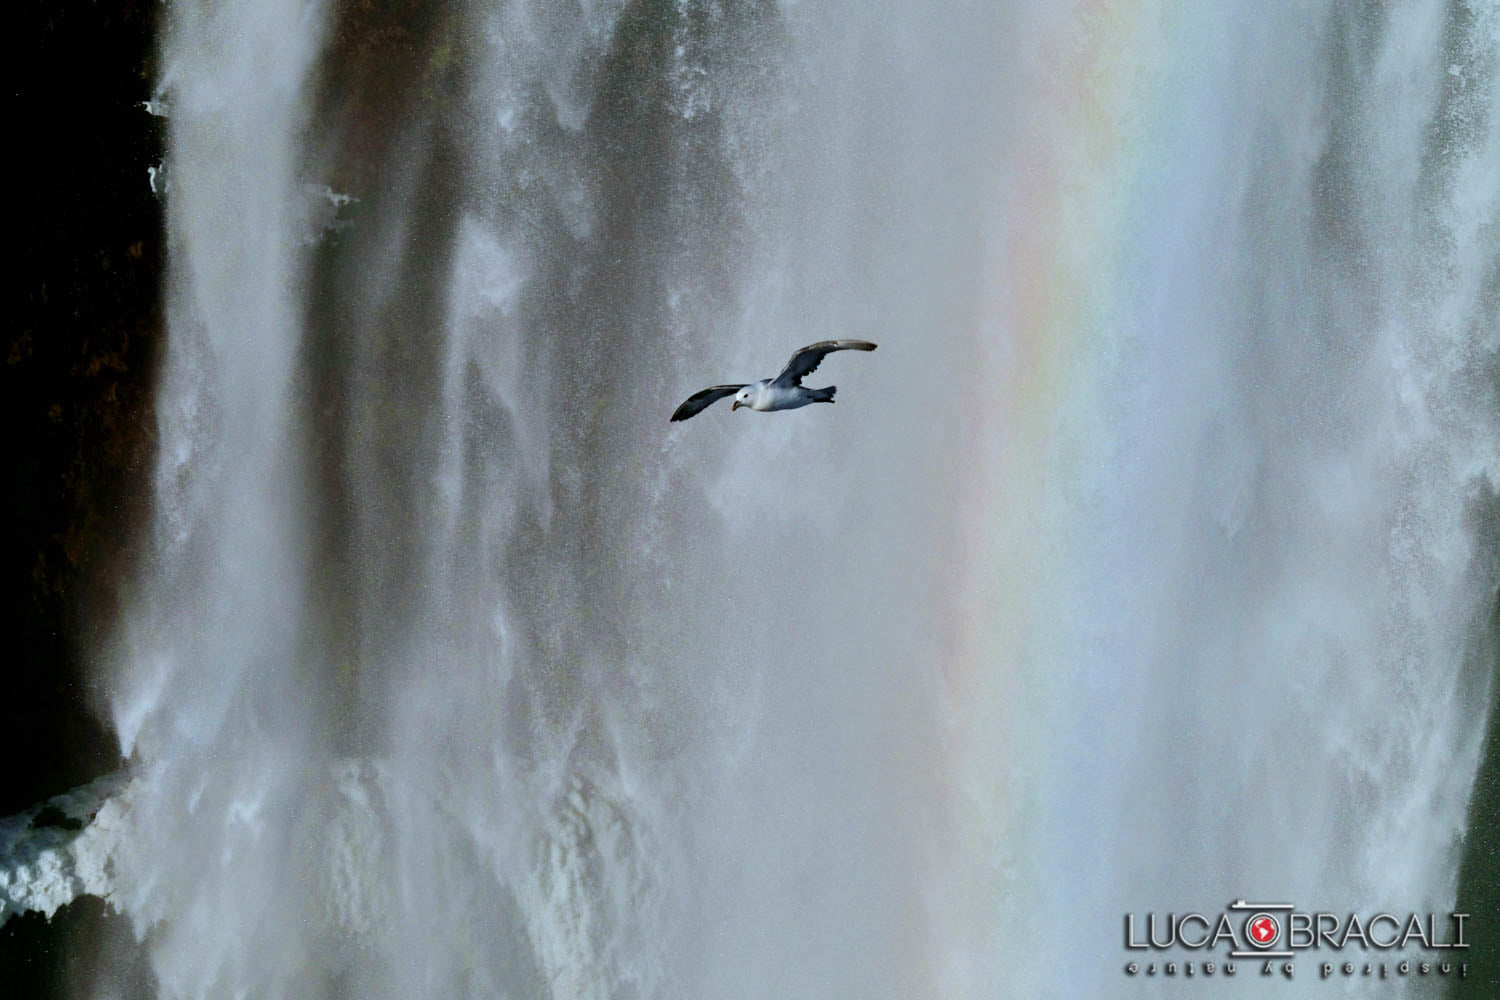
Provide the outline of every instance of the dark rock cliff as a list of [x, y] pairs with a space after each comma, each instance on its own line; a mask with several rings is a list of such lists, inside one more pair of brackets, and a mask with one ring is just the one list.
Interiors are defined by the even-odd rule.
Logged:
[[[7, 257], [17, 275], [0, 353], [0, 400], [5, 424], [4, 547], [0, 554], [5, 630], [3, 669], [7, 711], [0, 737], [0, 815], [6, 815], [120, 766], [117, 743], [96, 717], [89, 658], [122, 599], [142, 518], [153, 451], [152, 375], [162, 327], [163, 207], [151, 191], [147, 170], [163, 160], [164, 123], [140, 106], [150, 97], [158, 6], [145, 0], [56, 2], [25, 0], [14, 34], [9, 147], [12, 219]], [[102, 902], [90, 899], [65, 908], [50, 924], [34, 914], [10, 922], [0, 933], [0, 974], [9, 996], [72, 996], [91, 975], [86, 949], [70, 945], [108, 924]]]

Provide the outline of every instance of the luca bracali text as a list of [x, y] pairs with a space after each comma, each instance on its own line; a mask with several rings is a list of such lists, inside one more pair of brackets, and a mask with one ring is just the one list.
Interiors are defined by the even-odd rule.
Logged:
[[[1218, 913], [1127, 913], [1124, 918], [1126, 952], [1145, 952], [1125, 964], [1127, 976], [1232, 977], [1247, 974], [1294, 979], [1298, 962], [1315, 967], [1320, 978], [1351, 977], [1468, 976], [1466, 913], [1344, 914], [1299, 911], [1292, 903], [1260, 903], [1238, 900]], [[1179, 950], [1190, 953], [1185, 958], [1171, 953]]]

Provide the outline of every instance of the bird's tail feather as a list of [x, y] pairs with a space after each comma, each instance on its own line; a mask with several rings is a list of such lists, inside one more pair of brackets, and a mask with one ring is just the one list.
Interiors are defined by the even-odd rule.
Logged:
[[811, 390], [812, 398], [813, 402], [825, 402], [830, 403], [834, 402], [834, 396], [837, 386], [829, 386], [824, 388]]

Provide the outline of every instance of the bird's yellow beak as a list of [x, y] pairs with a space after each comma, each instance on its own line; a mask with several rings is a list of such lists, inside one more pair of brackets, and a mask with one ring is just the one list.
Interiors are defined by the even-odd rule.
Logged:
[[732, 411], [736, 410], [745, 404], [741, 401], [735, 400], [732, 405], [731, 409]]

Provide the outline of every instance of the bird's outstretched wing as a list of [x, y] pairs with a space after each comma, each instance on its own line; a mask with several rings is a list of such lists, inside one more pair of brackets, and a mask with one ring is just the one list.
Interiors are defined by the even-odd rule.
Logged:
[[736, 384], [732, 385], [718, 385], [697, 392], [684, 401], [674, 412], [670, 419], [671, 422], [685, 420], [695, 415], [713, 403], [744, 388], [746, 384]]
[[873, 351], [878, 346], [871, 342], [853, 339], [840, 339], [818, 342], [795, 351], [783, 371], [770, 384], [777, 388], [792, 388], [800, 385], [801, 379], [815, 370], [826, 355], [834, 351], [849, 350]]

